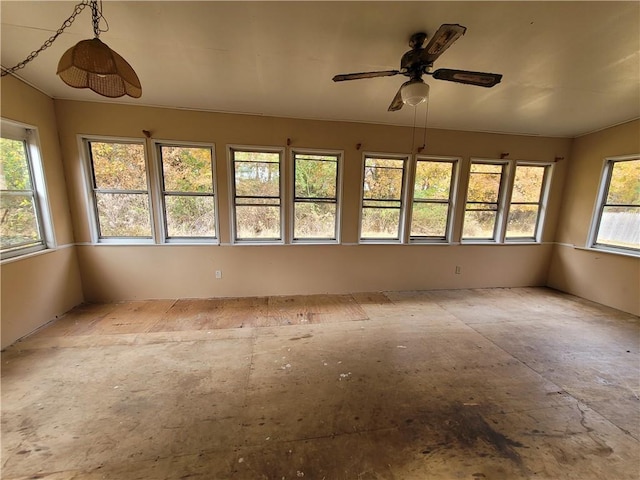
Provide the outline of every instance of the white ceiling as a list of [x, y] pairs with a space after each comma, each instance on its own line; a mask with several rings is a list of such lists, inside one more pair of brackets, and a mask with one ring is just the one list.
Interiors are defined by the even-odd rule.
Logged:
[[[114, 102], [262, 115], [406, 125], [414, 125], [414, 109], [407, 106], [397, 113], [386, 109], [405, 77], [397, 76], [333, 83], [334, 74], [399, 68], [400, 57], [408, 48], [409, 35], [422, 30], [431, 36], [442, 23], [458, 23], [467, 27], [467, 32], [436, 61], [435, 68], [452, 68], [504, 74], [502, 83], [490, 89], [424, 78], [431, 86], [428, 126], [439, 128], [554, 136], [575, 136], [640, 117], [640, 2], [481, 2], [394, 2], [294, 2], [234, 2], [105, 1], [102, 9], [111, 29], [99, 37], [132, 64], [142, 82], [143, 94], [139, 100], [125, 97]], [[1, 6], [1, 62], [6, 68], [22, 60], [54, 33], [72, 12], [75, 2], [2, 1]], [[16, 74], [54, 98], [96, 101], [109, 101], [92, 92], [68, 87], [54, 74], [61, 54], [80, 40], [92, 38], [91, 15], [88, 7], [54, 44]], [[424, 125], [426, 110], [423, 104], [417, 111], [418, 125]]]

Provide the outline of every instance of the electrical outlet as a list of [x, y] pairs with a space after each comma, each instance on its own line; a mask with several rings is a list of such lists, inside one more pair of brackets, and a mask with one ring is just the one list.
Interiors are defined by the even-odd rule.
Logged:
[[455, 274], [459, 275], [460, 274], [462, 273], [462, 269], [461, 266], [456, 266], [455, 269]]
[[222, 278], [222, 274], [221, 270], [217, 270], [216, 269], [215, 274], [216, 279], [220, 279]]

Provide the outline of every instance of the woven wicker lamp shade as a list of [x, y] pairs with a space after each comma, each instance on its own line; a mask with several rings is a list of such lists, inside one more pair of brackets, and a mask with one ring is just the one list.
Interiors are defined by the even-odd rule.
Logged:
[[63, 81], [71, 87], [80, 88], [88, 88], [97, 93], [106, 97], [116, 98], [126, 95], [136, 98], [141, 97], [142, 91], [140, 82], [137, 75], [128, 62], [96, 37], [90, 40], [81, 41], [64, 53], [58, 64], [57, 73]]

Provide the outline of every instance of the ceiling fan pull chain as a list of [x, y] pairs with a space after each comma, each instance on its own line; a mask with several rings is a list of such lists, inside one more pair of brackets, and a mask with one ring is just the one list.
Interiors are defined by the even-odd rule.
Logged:
[[74, 7], [74, 11], [70, 17], [66, 19], [56, 33], [46, 40], [40, 48], [32, 52], [22, 61], [10, 68], [0, 66], [1, 70], [0, 76], [4, 77], [5, 76], [23, 68], [43, 51], [50, 47], [60, 34], [61, 34], [70, 26], [71, 26], [77, 16], [81, 13], [83, 9], [91, 3], [89, 0], [83, 0]]

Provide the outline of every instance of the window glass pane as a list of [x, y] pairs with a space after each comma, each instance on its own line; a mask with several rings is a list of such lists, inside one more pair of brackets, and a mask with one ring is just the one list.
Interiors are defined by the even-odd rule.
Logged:
[[327, 239], [331, 239], [335, 238], [336, 215], [336, 203], [296, 202], [294, 208], [294, 238], [299, 239], [308, 238]]
[[512, 204], [510, 208], [507, 224], [506, 237], [509, 238], [534, 238], [535, 236], [539, 209], [538, 205], [532, 205]]
[[390, 239], [399, 239], [399, 233], [400, 209], [391, 208], [363, 208], [362, 217], [361, 238]]
[[632, 161], [620, 161], [613, 163], [613, 169], [606, 204], [636, 205], [640, 205], [640, 160], [634, 160]]
[[25, 142], [20, 140], [0, 138], [0, 190], [30, 190], [32, 189]]
[[502, 170], [502, 165], [472, 164], [470, 174], [467, 198], [467, 202], [490, 202], [497, 203], [499, 198]]
[[410, 236], [437, 237], [445, 238], [447, 228], [448, 204], [444, 203], [424, 203], [416, 202], [413, 206]]
[[101, 236], [106, 237], [151, 237], [150, 213], [147, 194], [124, 194], [102, 193], [96, 192], [96, 197], [98, 212], [98, 218]]
[[636, 249], [640, 248], [640, 207], [605, 207], [601, 219], [596, 242], [602, 244]]
[[511, 201], [515, 203], [539, 203], [542, 191], [542, 186], [544, 178], [545, 167], [533, 166], [517, 166], [516, 168], [512, 196]]
[[40, 243], [41, 239], [39, 231], [33, 196], [28, 194], [21, 195], [11, 194], [0, 195], [0, 230], [1, 246], [3, 250], [11, 248], [16, 246], [34, 243]]
[[96, 189], [142, 190], [147, 191], [147, 182], [144, 149], [143, 144], [90, 142]]
[[174, 146], [161, 146], [161, 152], [165, 191], [186, 192], [213, 193], [212, 160], [211, 150], [209, 148]]
[[167, 235], [170, 237], [215, 237], [216, 234], [215, 229], [214, 198], [211, 196], [188, 196], [173, 195], [169, 196], [165, 196], [165, 201], [167, 228]]
[[[295, 198], [336, 198], [337, 166], [337, 157], [309, 156], [301, 156], [296, 153], [295, 160]], [[329, 161], [321, 161], [326, 158]]]
[[235, 162], [235, 187], [237, 196], [255, 196], [280, 197], [280, 178], [279, 163]]
[[280, 220], [280, 207], [272, 206], [257, 206], [236, 206], [236, 238], [241, 239], [280, 239], [280, 229], [281, 225]]
[[242, 161], [255, 162], [266, 162], [279, 163], [280, 159], [280, 154], [276, 152], [267, 152], [239, 151], [234, 151], [234, 160], [238, 162]]
[[470, 211], [466, 210], [464, 219], [463, 238], [492, 239], [494, 234], [494, 229], [497, 213], [494, 211]]
[[414, 199], [444, 200], [448, 200], [451, 182], [453, 164], [448, 162], [418, 161], [416, 168], [416, 173], [414, 191]]
[[364, 199], [393, 199], [400, 200], [402, 196], [403, 160], [375, 159], [367, 158], [366, 163], [364, 177]]

